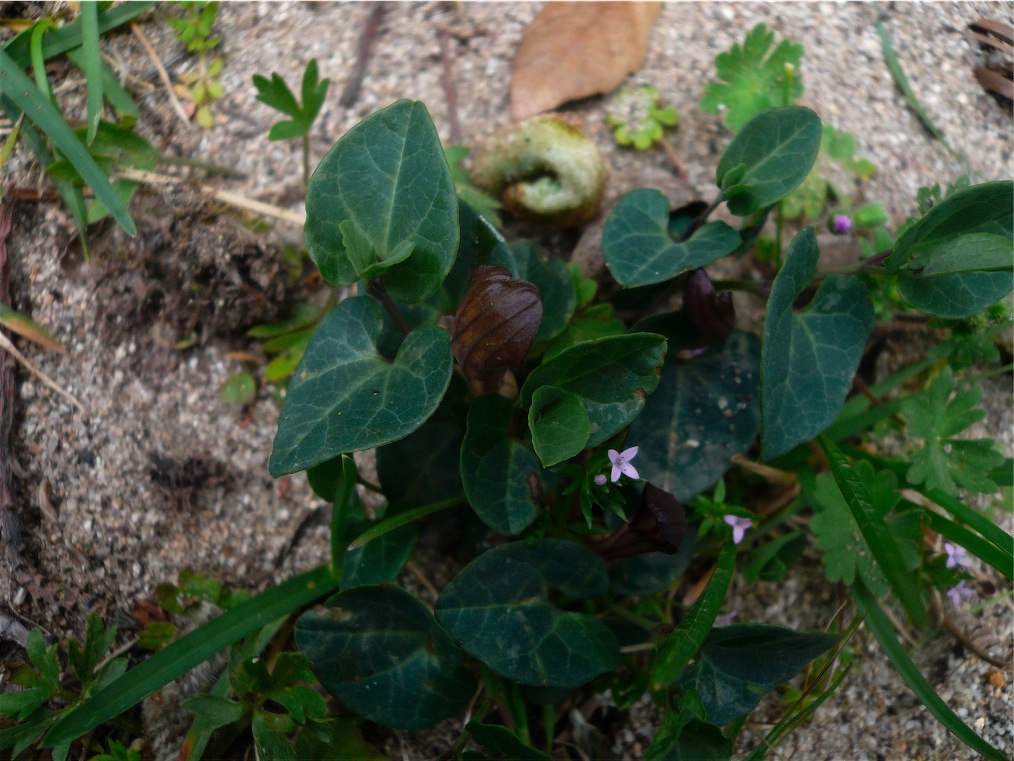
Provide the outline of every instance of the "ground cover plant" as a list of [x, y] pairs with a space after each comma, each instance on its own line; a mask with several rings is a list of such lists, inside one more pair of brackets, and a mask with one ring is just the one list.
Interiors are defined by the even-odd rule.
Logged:
[[[761, 26], [717, 64], [721, 79], [701, 105], [724, 113], [733, 135], [716, 165], [713, 197], [675, 210], [657, 189], [636, 189], [622, 198], [605, 221], [601, 249], [612, 283], [600, 285], [526, 241], [509, 241], [456, 192], [456, 181], [425, 104], [402, 99], [370, 116], [341, 138], [314, 171], [307, 190], [306, 249], [327, 283], [356, 293], [290, 326], [305, 338], [291, 372], [269, 466], [274, 477], [305, 471], [316, 494], [332, 504], [330, 562], [253, 597], [228, 594], [215, 580], [189, 575], [158, 591], [162, 609], [183, 617], [214, 604], [223, 614], [183, 635], [163, 623], [145, 632], [155, 654], [128, 672], [125, 658], [106, 658], [115, 634], [93, 618], [84, 643], [67, 647], [73, 690], [62, 679], [57, 649], [35, 633], [16, 682], [28, 689], [0, 696], [0, 710], [19, 720], [0, 737], [17, 754], [39, 742], [64, 759], [75, 743], [196, 665], [228, 652], [220, 677], [185, 705], [195, 716], [186, 747], [194, 759], [249, 732], [259, 758], [369, 758], [351, 714], [394, 729], [421, 730], [450, 717], [470, 717], [448, 757], [545, 759], [553, 755], [560, 704], [574, 691], [610, 689], [621, 708], [649, 695], [663, 717], [646, 759], [729, 758], [737, 733], [763, 696], [807, 670], [755, 757], [764, 757], [848, 677], [848, 637], [865, 624], [918, 698], [963, 742], [986, 757], [1003, 758], [941, 701], [900, 644], [897, 625], [929, 632], [943, 607], [964, 603], [974, 561], [1012, 578], [1014, 541], [967, 498], [1011, 486], [1011, 467], [992, 441], [958, 437], [984, 416], [971, 360], [997, 351], [984, 334], [1009, 322], [1014, 183], [958, 183], [921, 192], [913, 217], [892, 231], [871, 211], [860, 225], [872, 229], [866, 258], [838, 271], [822, 270], [814, 225], [783, 241], [787, 215], [841, 232], [854, 218], [819, 174], [818, 156], [855, 163], [848, 140], [800, 105], [799, 52], [784, 42], [765, 58], [773, 40]], [[778, 580], [809, 545], [819, 549], [828, 580], [848, 587], [856, 609], [816, 632], [719, 618], [733, 575]], [[911, 309], [938, 319], [951, 335], [923, 361], [867, 388], [856, 374], [879, 314]], [[459, 535], [449, 549], [461, 563], [432, 608], [397, 582], [425, 518], [453, 514]], [[705, 268], [753, 249], [772, 213], [777, 232], [763, 244], [772, 277], [749, 282], [712, 280]], [[301, 108], [281, 81], [263, 79], [258, 90], [292, 104], [293, 128], [280, 137], [305, 137], [326, 87], [308, 67]], [[739, 329], [728, 290], [745, 290], [765, 303], [760, 334]], [[923, 444], [890, 458], [865, 445], [869, 431], [898, 428]], [[703, 582], [695, 601], [683, 607], [669, 593], [690, 569]], [[353, 453], [376, 448], [379, 484], [363, 484]], [[111, 737], [98, 757], [129, 758], [130, 749]], [[366, 510], [357, 485], [382, 494], [379, 508]], [[554, 176], [532, 176], [537, 193], [553, 194]], [[740, 225], [710, 218], [722, 203]], [[789, 199], [809, 182], [809, 203]]]

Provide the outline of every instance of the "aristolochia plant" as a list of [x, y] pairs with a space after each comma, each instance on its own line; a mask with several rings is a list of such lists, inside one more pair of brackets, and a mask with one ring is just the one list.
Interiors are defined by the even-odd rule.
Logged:
[[[591, 686], [627, 707], [648, 693], [664, 715], [646, 759], [727, 758], [745, 717], [767, 693], [819, 659], [800, 693], [754, 755], [759, 757], [838, 686], [847, 671], [846, 639], [864, 621], [915, 693], [962, 740], [986, 757], [1003, 758], [954, 714], [916, 670], [894, 633], [893, 619], [928, 628], [946, 593], [958, 605], [969, 595], [972, 563], [985, 563], [1012, 577], [1012, 538], [960, 499], [963, 492], [991, 492], [1011, 480], [994, 443], [957, 437], [981, 416], [978, 391], [946, 367], [953, 346], [849, 399], [875, 319], [874, 301], [951, 320], [975, 315], [1010, 293], [1014, 184], [1000, 181], [955, 190], [902, 228], [895, 240], [849, 270], [820, 273], [818, 239], [811, 227], [795, 235], [772, 282], [731, 283], [767, 299], [761, 334], [737, 329], [732, 301], [702, 269], [723, 257], [746, 253], [771, 210], [806, 179], [821, 146], [822, 121], [807, 107], [765, 108], [744, 122], [718, 162], [714, 202], [674, 210], [657, 190], [637, 189], [620, 200], [606, 222], [601, 247], [624, 311], [595, 300], [596, 285], [527, 241], [508, 244], [491, 224], [459, 200], [434, 126], [423, 104], [401, 100], [365, 119], [340, 140], [317, 167], [308, 188], [306, 234], [309, 254], [331, 284], [358, 288], [321, 321], [290, 381], [269, 466], [274, 477], [306, 471], [316, 493], [333, 503], [331, 562], [235, 607], [105, 687], [48, 728], [47, 744], [66, 745], [212, 654], [317, 600], [330, 599], [297, 619], [294, 653], [269, 674], [252, 643], [237, 651], [222, 689], [189, 703], [203, 733], [233, 721], [249, 721], [261, 758], [293, 758], [298, 749], [330, 742], [324, 708], [304, 684], [315, 678], [345, 709], [390, 728], [421, 729], [451, 717], [471, 716], [454, 754], [471, 738], [490, 753], [529, 759], [549, 758], [531, 746], [530, 714], [542, 718], [549, 753], [567, 694]], [[836, 621], [825, 634], [718, 618], [737, 565], [748, 580], [778, 580], [809, 545], [820, 552], [829, 579], [849, 586], [859, 611], [850, 626]], [[438, 511], [456, 511], [456, 574], [429, 603], [395, 583], [416, 542], [419, 520]], [[881, 458], [856, 446], [856, 433], [892, 421], [907, 422], [910, 436], [925, 442], [909, 460]], [[358, 498], [355, 452], [375, 448], [383, 518], [371, 524]], [[685, 610], [669, 594], [692, 563], [707, 583]], [[903, 399], [880, 399], [918, 371], [936, 370], [926, 390]], [[672, 312], [659, 297], [675, 287], [683, 291], [683, 307]], [[708, 217], [723, 202], [743, 229]], [[507, 726], [480, 723], [495, 706]], [[754, 496], [785, 488], [773, 502]]]

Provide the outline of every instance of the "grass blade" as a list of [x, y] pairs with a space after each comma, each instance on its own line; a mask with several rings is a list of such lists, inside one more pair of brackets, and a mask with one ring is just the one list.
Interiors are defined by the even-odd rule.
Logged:
[[61, 114], [53, 107], [33, 83], [4, 51], [0, 49], [0, 88], [11, 101], [52, 140], [54, 144], [70, 162], [94, 192], [96, 197], [130, 235], [136, 234], [136, 228], [121, 199], [85, 147], [62, 118]]
[[820, 442], [835, 480], [877, 564], [915, 625], [921, 627], [927, 625], [928, 617], [923, 598], [914, 578], [905, 567], [901, 553], [882, 516], [878, 515], [872, 504], [870, 497], [865, 486], [841, 450], [827, 438], [821, 437]]
[[934, 689], [914, 664], [895, 634], [890, 621], [873, 596], [860, 580], [852, 588], [852, 592], [865, 618], [866, 627], [874, 635], [888, 659], [907, 685], [923, 704], [947, 729], [968, 746], [985, 757], [997, 761], [1003, 761], [1007, 757], [979, 736], [956, 715]]
[[[98, 30], [101, 35], [127, 23], [156, 4], [156, 0], [138, 0], [134, 2], [123, 3], [98, 14]], [[43, 50], [44, 59], [48, 59], [66, 52], [82, 45], [82, 30], [80, 22], [73, 22], [47, 35]], [[30, 40], [33, 26], [8, 41], [3, 50], [22, 70], [30, 64]]]
[[347, 542], [346, 531], [351, 497], [355, 489], [357, 471], [355, 461], [351, 455], [343, 454], [341, 458], [341, 479], [337, 489], [333, 506], [331, 524], [331, 573], [337, 580], [342, 578], [347, 548]]
[[182, 637], [112, 682], [78, 707], [63, 716], [47, 734], [43, 743], [51, 747], [83, 736], [101, 724], [114, 718], [223, 649], [269, 624], [337, 591], [341, 583], [332, 576], [330, 566], [320, 566], [265, 591]]
[[83, 0], [80, 4], [80, 16], [82, 40], [83, 66], [86, 81], [87, 93], [87, 141], [89, 146], [94, 139], [102, 113], [103, 97], [103, 87], [102, 64], [96, 0]]
[[951, 155], [960, 161], [965, 159], [950, 146], [943, 134], [930, 119], [921, 106], [901, 66], [893, 47], [890, 35], [883, 22], [879, 22], [876, 27], [882, 43], [882, 51], [887, 65], [896, 84], [902, 92], [910, 107], [921, 122], [933, 136], [941, 142]]
[[652, 680], [655, 689], [662, 689], [673, 685], [681, 675], [690, 659], [700, 648], [712, 627], [727, 593], [735, 568], [736, 546], [729, 541], [722, 547], [712, 576], [703, 592], [676, 629], [663, 641], [652, 666]]
[[994, 545], [968, 529], [933, 511], [906, 501], [908, 505], [918, 508], [922, 511], [928, 527], [947, 539], [960, 545], [1010, 579], [1014, 580], [1014, 558], [1006, 554]]
[[427, 516], [456, 506], [463, 503], [463, 498], [457, 497], [432, 503], [400, 513], [375, 524], [361, 534], [347, 546], [350, 551], [359, 548], [389, 532]]

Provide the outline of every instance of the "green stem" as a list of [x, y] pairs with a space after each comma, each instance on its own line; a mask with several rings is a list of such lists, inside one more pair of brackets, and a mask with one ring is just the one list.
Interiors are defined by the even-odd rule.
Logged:
[[342, 455], [341, 459], [342, 473], [340, 487], [337, 491], [333, 505], [331, 525], [331, 570], [334, 578], [339, 580], [343, 577], [344, 564], [347, 551], [347, 525], [351, 496], [355, 488], [357, 471], [354, 459], [349, 455]]
[[659, 624], [659, 622], [653, 622], [632, 612], [608, 599], [602, 601], [604, 607], [612, 613], [632, 623], [649, 632], [655, 629]]
[[354, 550], [393, 530], [427, 516], [464, 503], [462, 498], [452, 498], [421, 506], [384, 520], [374, 525], [362, 533], [352, 542], [348, 546], [348, 550]]
[[743, 279], [719, 279], [711, 282], [716, 291], [727, 290], [748, 292], [765, 299], [770, 295], [771, 286], [771, 282], [767, 281], [759, 281]]
[[303, 179], [304, 185], [304, 189], [308, 191], [308, 187], [310, 179], [310, 141], [309, 134], [304, 134], [302, 138]]
[[508, 698], [511, 712], [514, 716], [515, 730], [520, 740], [526, 745], [530, 745], [530, 734], [526, 707], [521, 692], [521, 686], [516, 683], [512, 683], [510, 689]]
[[546, 751], [551, 757], [555, 736], [555, 708], [552, 703], [548, 703], [543, 706], [543, 722], [546, 745]]
[[708, 207], [701, 212], [691, 223], [687, 229], [680, 238], [680, 243], [688, 240], [693, 234], [698, 229], [706, 222], [708, 218], [717, 208], [723, 202], [723, 198], [720, 193]]

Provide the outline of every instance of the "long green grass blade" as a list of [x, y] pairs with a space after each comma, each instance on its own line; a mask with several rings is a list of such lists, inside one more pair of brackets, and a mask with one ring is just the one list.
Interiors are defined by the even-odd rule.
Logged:
[[320, 566], [265, 591], [189, 633], [129, 671], [61, 718], [44, 739], [45, 746], [52, 746], [78, 738], [119, 715], [218, 652], [267, 625], [337, 591], [341, 583], [332, 575], [330, 566]]
[[929, 620], [921, 592], [914, 578], [905, 567], [900, 550], [886, 523], [873, 507], [870, 497], [864, 484], [845, 456], [835, 444], [825, 437], [820, 437], [820, 443], [829, 462], [832, 474], [875, 560], [916, 627], [924, 627]]
[[101, 116], [103, 103], [103, 87], [102, 64], [97, 6], [96, 0], [82, 0], [80, 4], [80, 15], [82, 42], [83, 66], [87, 90], [87, 143], [91, 144], [96, 134]]
[[435, 502], [403, 512], [381, 521], [367, 529], [348, 545], [348, 550], [353, 550], [363, 546], [382, 535], [427, 516], [458, 505], [464, 501], [460, 498], [451, 498], [451, 499]]
[[963, 157], [952, 148], [941, 131], [936, 126], [923, 109], [912, 88], [894, 50], [891, 37], [883, 22], [879, 22], [876, 28], [881, 39], [883, 56], [894, 80], [911, 108], [918, 118], [931, 134], [942, 143], [947, 150], [957, 159], [963, 161]]
[[675, 630], [661, 644], [652, 667], [652, 680], [655, 689], [662, 689], [675, 684], [690, 660], [702, 645], [712, 627], [727, 593], [735, 568], [736, 546], [730, 542], [724, 545], [719, 555], [714, 572], [705, 589]]
[[61, 114], [53, 107], [33, 83], [4, 51], [0, 50], [0, 90], [32, 121], [49, 137], [60, 151], [71, 163], [94, 192], [96, 197], [130, 235], [136, 234], [136, 228], [121, 199], [85, 147], [62, 118]]
[[1014, 558], [1006, 554], [994, 545], [968, 529], [933, 511], [906, 501], [908, 505], [916, 507], [922, 511], [927, 525], [939, 534], [955, 543], [960, 545], [1010, 579], [1014, 580]]
[[[130, 21], [156, 4], [156, 0], [139, 0], [120, 4], [98, 14], [98, 27], [100, 36]], [[43, 54], [46, 59], [62, 54], [82, 44], [82, 30], [80, 22], [73, 22], [47, 35], [43, 50]], [[29, 50], [31, 34], [34, 26], [10, 39], [3, 49], [14, 62], [23, 69], [28, 67], [30, 60]]]
[[867, 629], [875, 636], [888, 659], [911, 690], [934, 716], [959, 739], [982, 756], [997, 761], [1004, 761], [1007, 757], [980, 737], [956, 715], [934, 689], [914, 664], [895, 634], [890, 621], [874, 597], [860, 580], [852, 588], [852, 592], [865, 618]]
[[355, 461], [351, 455], [343, 454], [341, 458], [342, 474], [333, 505], [331, 525], [331, 571], [334, 577], [340, 580], [343, 574], [344, 564], [347, 551], [347, 526], [351, 497], [355, 489], [357, 471]]

